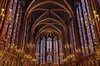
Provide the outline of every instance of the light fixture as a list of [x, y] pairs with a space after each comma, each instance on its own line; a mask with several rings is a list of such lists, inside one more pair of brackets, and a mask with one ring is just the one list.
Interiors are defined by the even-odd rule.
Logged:
[[93, 11], [94, 15], [96, 12], [97, 11]]
[[65, 59], [61, 61], [66, 62], [67, 62], [67, 58], [64, 58]]
[[64, 56], [64, 53], [59, 53], [60, 56]]
[[67, 46], [68, 50], [70, 48], [68, 43]]
[[32, 59], [33, 63], [34, 62], [38, 61], [36, 59]]

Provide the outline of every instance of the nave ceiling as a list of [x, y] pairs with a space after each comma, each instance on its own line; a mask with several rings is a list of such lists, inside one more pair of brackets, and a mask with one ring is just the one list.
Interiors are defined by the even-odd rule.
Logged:
[[[73, 16], [74, 18], [73, 12], [74, 14], [73, 10], [73, 6], [74, 0], [71, 4], [71, 1], [63, 0], [31, 0], [33, 1], [26, 0], [27, 6], [28, 4], [24, 17], [24, 21], [26, 25], [26, 30], [29, 35], [31, 40], [30, 42], [34, 40], [37, 40], [35, 39], [45, 35], [46, 34], [51, 33], [55, 33], [53, 34], [60, 36], [58, 37], [64, 39], [66, 36], [68, 32], [68, 27], [67, 27], [70, 22], [74, 21], [74, 20]], [[28, 27], [30, 28], [27, 28]], [[31, 32], [29, 33], [28, 32]]]

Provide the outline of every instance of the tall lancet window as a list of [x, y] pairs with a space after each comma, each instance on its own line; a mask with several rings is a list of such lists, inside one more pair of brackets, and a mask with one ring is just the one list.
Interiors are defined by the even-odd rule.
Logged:
[[48, 37], [47, 40], [47, 62], [52, 62], [52, 54], [51, 56], [52, 50], [52, 41], [51, 37]]
[[93, 53], [94, 51], [93, 44], [93, 40], [95, 40], [95, 35], [92, 23], [90, 19], [88, 19], [88, 16], [91, 17], [90, 12], [89, 8], [90, 10], [88, 0], [84, 0], [87, 13], [87, 23], [89, 23], [90, 33], [88, 36], [89, 41], [89, 45], [90, 53]]
[[45, 38], [44, 36], [42, 40], [43, 42], [42, 46], [43, 44], [43, 49], [42, 47], [43, 51], [42, 49], [43, 55], [43, 65], [45, 62], [45, 45], [46, 47], [45, 42]]
[[[78, 26], [79, 30], [80, 38], [82, 49], [83, 57], [85, 54], [84, 41], [85, 38], [82, 37], [85, 37], [85, 33], [84, 29], [81, 29], [85, 27], [81, 24], [83, 24], [81, 13], [81, 10], [79, 10], [80, 8], [79, 9], [80, 5], [79, 3], [79, 7], [77, 9], [76, 14], [77, 14]], [[86, 39], [85, 42], [86, 44]]]
[[43, 40], [41, 40], [40, 44], [41, 42], [40, 47], [40, 61], [41, 65], [43, 62], [42, 63], [43, 57], [43, 51], [42, 53], [43, 49]]
[[[93, 45], [92, 39], [91, 35], [92, 37], [91, 32], [90, 28], [91, 30], [90, 25], [89, 23], [90, 23], [86, 17], [87, 17], [87, 13], [90, 14], [88, 13], [89, 11], [87, 0], [85, 0], [87, 1], [81, 0], [83, 10], [83, 14], [85, 14], [84, 17], [86, 29], [88, 40], [89, 46]], [[90, 51], [91, 53], [93, 51], [91, 46]], [[87, 49], [88, 45], [87, 47], [86, 45], [86, 51]], [[86, 2], [86, 5], [85, 3]], [[87, 8], [88, 8], [88, 9], [87, 10]]]
[[45, 63], [45, 38], [43, 37], [40, 42], [40, 63], [43, 64]]
[[58, 42], [56, 38], [54, 38], [54, 63], [57, 64], [58, 64], [59, 60], [58, 62]]
[[87, 55], [93, 53], [94, 52], [93, 41], [95, 39], [95, 35], [92, 23], [90, 19], [88, 18], [91, 18], [90, 12], [89, 8], [90, 9], [89, 5], [88, 0], [80, 0], [80, 2], [78, 2], [78, 6], [76, 10], [77, 17], [79, 30], [81, 43], [83, 55]]
[[37, 42], [36, 49], [36, 56], [37, 64], [45, 64], [49, 63], [56, 64], [62, 64], [63, 62], [62, 63], [63, 57], [63, 53], [62, 44], [62, 40], [58, 38], [55, 36], [46, 36], [39, 38]]

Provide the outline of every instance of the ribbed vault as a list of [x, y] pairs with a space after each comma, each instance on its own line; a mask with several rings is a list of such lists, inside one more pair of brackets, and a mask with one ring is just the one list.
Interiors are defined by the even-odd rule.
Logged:
[[25, 40], [27, 41], [24, 43], [31, 43], [36, 45], [37, 47], [37, 41], [38, 43], [39, 39], [46, 38], [50, 37], [54, 39], [55, 36], [59, 42], [60, 39], [61, 41], [62, 46], [63, 44], [62, 48], [63, 46], [64, 48], [64, 44], [66, 44], [66, 40], [68, 33], [68, 25], [71, 21], [69, 19], [73, 18], [73, 14], [72, 10], [71, 5], [70, 6], [66, 0], [49, 0], [51, 1], [47, 0], [33, 0], [28, 7], [25, 13], [24, 17], [25, 17], [24, 21], [26, 26], [25, 25], [26, 29], [25, 27], [26, 32], [24, 36], [26, 38], [30, 38]]
[[[35, 44], [34, 40], [36, 40], [37, 36], [39, 37], [43, 31], [48, 29], [48, 27], [51, 29], [49, 29], [52, 33], [52, 30], [60, 34], [56, 34], [59, 35], [63, 37], [67, 35], [67, 21], [69, 18], [73, 18], [73, 13], [71, 7], [67, 2], [68, 1], [62, 0], [49, 0], [51, 1], [47, 0], [42, 0], [44, 1], [40, 0], [33, 0], [30, 4], [27, 9], [24, 17], [25, 17], [24, 21], [25, 21], [27, 26], [26, 27], [30, 26], [31, 31], [30, 32], [30, 39], [31, 41], [29, 42], [34, 42]], [[32, 22], [29, 22], [27, 21], [29, 20]], [[28, 23], [32, 24], [30, 25], [28, 25]], [[49, 33], [47, 32], [46, 32], [44, 33]]]
[[100, 0], [0, 0], [0, 61], [0, 66], [100, 66], [100, 19], [100, 14], [99, 10], [100, 4], [99, 6]]

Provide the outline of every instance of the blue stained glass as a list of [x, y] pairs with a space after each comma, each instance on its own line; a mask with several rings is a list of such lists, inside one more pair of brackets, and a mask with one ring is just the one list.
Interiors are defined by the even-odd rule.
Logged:
[[[84, 6], [83, 9], [85, 9], [85, 10], [83, 11], [83, 13], [87, 13], [87, 15], [84, 15], [84, 19], [85, 19], [86, 31], [87, 31], [88, 41], [89, 42], [89, 47], [90, 45], [93, 45], [92, 37], [91, 36], [95, 36], [91, 34], [95, 34], [93, 33], [93, 29], [92, 29], [92, 33], [91, 32], [90, 30], [91, 29], [91, 26], [90, 26], [90, 21], [87, 19], [87, 15], [90, 16], [89, 7], [87, 0], [84, 0], [82, 1], [82, 6]], [[89, 48], [90, 49], [90, 52], [93, 52], [93, 47]], [[86, 10], [86, 9], [88, 9]]]
[[[61, 58], [59, 57], [59, 51], [62, 52], [62, 46], [60, 41], [60, 48], [59, 45], [58, 45], [59, 43], [58, 42], [59, 42], [59, 40], [57, 40], [55, 37], [54, 38], [48, 37], [47, 40], [44, 37], [40, 40], [40, 44], [37, 44], [36, 53], [39, 53], [39, 56], [36, 56], [36, 58], [38, 61], [37, 63], [39, 63], [40, 60], [40, 64], [45, 64], [45, 63], [51, 62], [55, 64], [59, 64], [59, 58], [62, 61], [63, 60], [63, 57], [61, 57]], [[39, 52], [40, 49], [40, 52]], [[40, 45], [40, 46], [39, 46]], [[58, 47], [59, 47], [59, 48]], [[40, 57], [39, 57], [40, 56]]]

